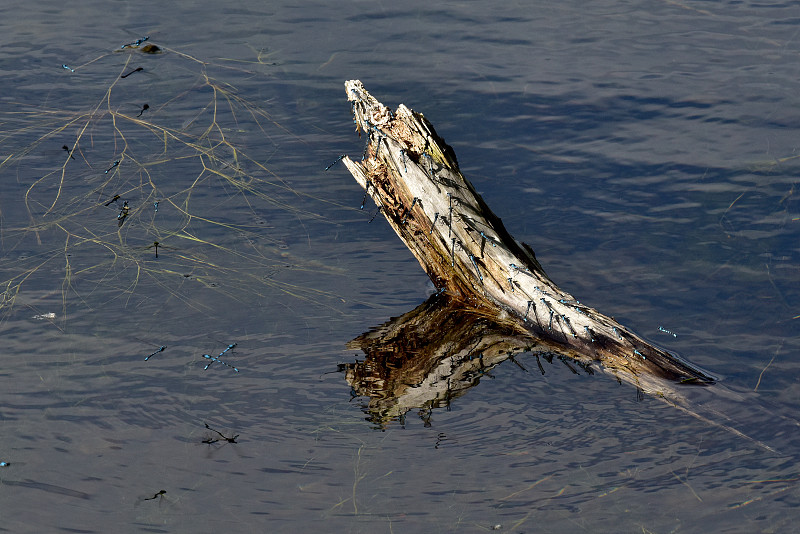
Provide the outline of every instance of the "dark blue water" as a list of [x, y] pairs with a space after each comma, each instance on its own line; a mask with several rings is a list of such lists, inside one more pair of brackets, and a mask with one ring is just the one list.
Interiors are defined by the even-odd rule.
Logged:
[[[0, 100], [0, 331], [4, 342], [0, 357], [0, 461], [0, 531], [162, 532], [482, 532], [497, 525], [506, 532], [742, 532], [790, 530], [798, 501], [795, 429], [780, 416], [798, 419], [798, 179], [799, 9], [791, 3], [654, 2], [508, 3], [503, 6], [366, 3], [238, 4], [91, 3], [63, 4], [6, 3], [1, 9], [3, 90]], [[422, 302], [431, 288], [418, 264], [380, 217], [368, 224], [374, 205], [358, 210], [363, 193], [341, 165], [323, 171], [341, 152], [357, 158], [364, 146], [355, 134], [342, 83], [357, 78], [384, 104], [421, 110], [455, 149], [462, 170], [517, 239], [530, 243], [549, 276], [576, 297], [721, 377], [724, 389], [745, 395], [697, 398], [698, 409], [711, 406], [780, 452], [772, 453], [746, 440], [601, 376], [574, 376], [565, 366], [548, 366], [544, 377], [527, 361], [528, 374], [508, 361], [450, 406], [376, 431], [335, 365], [363, 357], [345, 348], [346, 341]], [[148, 34], [163, 54], [117, 49]], [[130, 212], [119, 227], [120, 204], [103, 205], [116, 194], [129, 201]], [[222, 358], [241, 372], [202, 359], [238, 344]], [[213, 443], [204, 422], [238, 441]], [[77, 143], [74, 161], [62, 147]]]

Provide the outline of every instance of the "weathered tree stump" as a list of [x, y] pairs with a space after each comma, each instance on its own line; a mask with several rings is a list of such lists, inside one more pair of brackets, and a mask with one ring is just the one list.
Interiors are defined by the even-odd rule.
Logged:
[[[367, 144], [362, 161], [355, 161], [346, 156], [341, 159], [350, 172], [380, 208], [387, 221], [415, 256], [434, 284], [446, 298], [448, 309], [460, 309], [473, 316], [485, 318], [492, 323], [495, 332], [502, 331], [516, 348], [511, 353], [526, 350], [558, 354], [588, 365], [597, 362], [607, 371], [649, 393], [661, 394], [666, 382], [688, 384], [713, 384], [713, 378], [670, 353], [649, 343], [613, 319], [584, 304], [557, 286], [544, 272], [531, 247], [514, 239], [460, 171], [454, 152], [438, 135], [423, 115], [401, 105], [394, 113], [368, 93], [359, 80], [345, 83], [358, 133], [366, 134]], [[376, 342], [365, 335], [351, 344], [362, 346]]]

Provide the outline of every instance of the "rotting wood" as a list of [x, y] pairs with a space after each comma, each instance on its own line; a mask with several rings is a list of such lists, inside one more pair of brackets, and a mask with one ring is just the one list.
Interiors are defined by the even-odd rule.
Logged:
[[345, 83], [357, 130], [367, 137], [367, 145], [361, 162], [343, 155], [342, 162], [380, 208], [384, 217], [415, 256], [434, 284], [447, 298], [449, 307], [461, 308], [490, 319], [497, 327], [517, 336], [529, 336], [531, 346], [543, 341], [548, 348], [585, 364], [597, 362], [618, 378], [632, 383], [648, 393], [661, 394], [665, 379], [685, 384], [713, 384], [714, 378], [670, 353], [649, 343], [613, 319], [584, 304], [557, 286], [543, 270], [530, 246], [516, 241], [459, 170], [454, 151], [437, 134], [425, 117], [401, 104], [394, 113], [368, 93], [360, 81], [352, 80]]

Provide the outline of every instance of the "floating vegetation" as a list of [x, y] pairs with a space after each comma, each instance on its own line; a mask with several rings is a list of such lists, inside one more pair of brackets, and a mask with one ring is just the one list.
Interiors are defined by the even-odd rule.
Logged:
[[[210, 314], [218, 312], [212, 305], [194, 299], [186, 285], [219, 293], [243, 303], [278, 294], [316, 305], [331, 306], [337, 296], [295, 282], [332, 269], [289, 254], [286, 237], [312, 219], [319, 219], [320, 198], [294, 189], [267, 164], [288, 142], [305, 143], [265, 110], [241, 96], [232, 82], [260, 74], [242, 67], [202, 61], [176, 50], [144, 43], [145, 37], [82, 63], [40, 74], [44, 77], [66, 76], [58, 89], [62, 103], [54, 106], [54, 92], [27, 95], [23, 104], [8, 96], [0, 113], [0, 173], [5, 183], [0, 205], [2, 224], [0, 259], [0, 322], [6, 320], [26, 287], [61, 297], [60, 319], [66, 323], [70, 311], [110, 304], [117, 309], [137, 305], [158, 293]], [[143, 59], [136, 52], [165, 54], [145, 60], [144, 67], [129, 64]], [[148, 75], [121, 79], [141, 70]], [[211, 72], [221, 72], [226, 81], [214, 77]], [[275, 276], [282, 271], [292, 271], [292, 276]], [[265, 64], [252, 62], [256, 70]]]

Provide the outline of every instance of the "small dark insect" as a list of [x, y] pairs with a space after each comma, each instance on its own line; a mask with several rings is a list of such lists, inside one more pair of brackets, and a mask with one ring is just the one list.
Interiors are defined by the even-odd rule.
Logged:
[[119, 215], [118, 214], [118, 219], [122, 219], [128, 215], [129, 209], [128, 202], [124, 200], [122, 208]]
[[107, 174], [113, 169], [120, 165], [120, 160], [116, 160], [112, 165], [110, 168], [105, 171], [105, 174]]
[[120, 199], [120, 195], [114, 195], [114, 197], [112, 199], [105, 203], [105, 206], [108, 206], [113, 203]]
[[167, 347], [166, 346], [162, 346], [157, 350], [153, 352], [153, 353], [143, 359], [145, 360], [143, 361], [147, 361], [152, 357], [157, 354], [164, 351]]
[[151, 497], [144, 498], [143, 500], [154, 500], [166, 494], [166, 490], [164, 490], [162, 489], [153, 496]]
[[140, 117], [144, 112], [145, 111], [149, 109], [149, 105], [146, 103], [145, 103], [142, 108], [140, 112], [137, 116], [138, 117]]
[[232, 369], [237, 373], [240, 371], [236, 367], [219, 359], [221, 357], [225, 355], [229, 351], [235, 348], [238, 343], [234, 343], [230, 345], [217, 356], [219, 357], [213, 357], [208, 354], [204, 354], [203, 357], [208, 360], [210, 360], [208, 364], [203, 368], [206, 370], [215, 362], [217, 362]]
[[75, 159], [71, 152], [70, 148], [66, 145], [62, 145], [64, 146], [62, 148], [66, 151], [72, 159]]
[[122, 226], [129, 213], [129, 209], [128, 202], [124, 201], [120, 212], [118, 216], [118, 227]]
[[120, 78], [124, 78], [123, 79], [131, 75], [136, 72], [139, 72], [143, 70], [143, 67], [139, 67], [126, 74], [120, 76]]
[[332, 162], [332, 163], [325, 168], [325, 171], [327, 171], [346, 156], [347, 155], [343, 154], [339, 156]]
[[149, 35], [139, 39], [131, 43], [126, 44], [122, 45], [120, 49], [132, 48], [136, 48], [137, 47], [149, 39]]
[[[219, 435], [223, 439], [229, 443], [237, 443], [236, 440], [239, 436], [238, 434], [232, 437], [227, 437], [220, 432], [212, 428], [206, 423], [204, 423], [205, 427], [209, 430]], [[203, 443], [212, 443], [219, 440], [210, 441], [208, 440], [203, 440]]]

